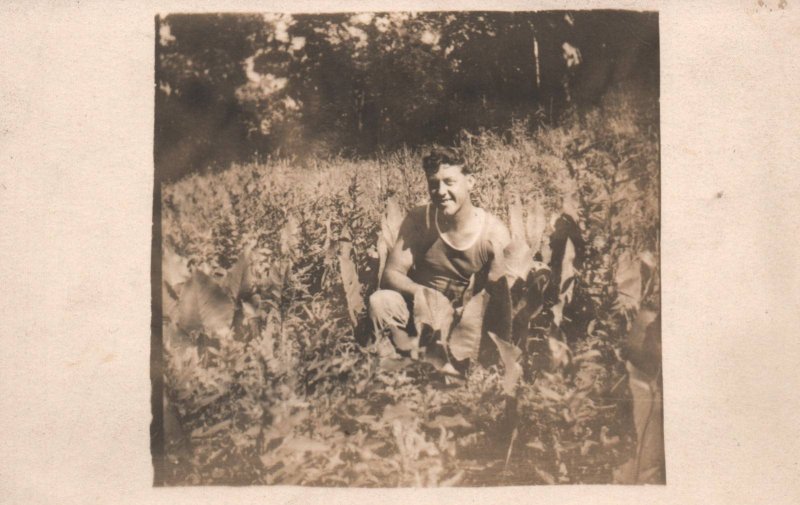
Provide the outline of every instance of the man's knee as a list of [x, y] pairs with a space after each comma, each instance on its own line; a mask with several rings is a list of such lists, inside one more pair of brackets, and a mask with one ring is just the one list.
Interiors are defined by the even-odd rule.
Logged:
[[369, 298], [369, 314], [374, 323], [379, 327], [389, 323], [401, 326], [407, 324], [409, 316], [409, 311], [407, 306], [405, 300], [399, 292], [391, 290], [376, 290]]

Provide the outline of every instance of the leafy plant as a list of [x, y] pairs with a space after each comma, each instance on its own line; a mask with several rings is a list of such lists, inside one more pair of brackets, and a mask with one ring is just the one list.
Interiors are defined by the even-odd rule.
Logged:
[[421, 293], [415, 312], [420, 360], [386, 357], [385, 348], [364, 338], [364, 298], [375, 289], [405, 211], [421, 203], [426, 191], [418, 153], [405, 149], [358, 161], [335, 157], [306, 160], [306, 166], [287, 160], [233, 166], [217, 173], [196, 174], [162, 187], [162, 293], [167, 460], [165, 480], [172, 484], [291, 484], [337, 486], [413, 486], [639, 482], [661, 482], [660, 313], [658, 262], [658, 136], [646, 128], [649, 112], [620, 100], [602, 104], [603, 109], [565, 118], [558, 126], [532, 128], [519, 122], [507, 132], [463, 135], [462, 148], [481, 171], [475, 190], [475, 203], [506, 220], [514, 238], [508, 248], [496, 252], [488, 282], [455, 309], [432, 292]]

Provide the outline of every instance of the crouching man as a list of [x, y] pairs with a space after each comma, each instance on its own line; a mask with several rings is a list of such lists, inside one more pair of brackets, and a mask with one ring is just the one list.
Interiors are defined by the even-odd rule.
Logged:
[[378, 338], [388, 337], [399, 351], [413, 351], [420, 344], [411, 320], [414, 296], [422, 289], [429, 288], [442, 293], [454, 306], [458, 307], [473, 275], [477, 277], [473, 288], [477, 293], [485, 279], [495, 250], [503, 250], [510, 240], [508, 229], [499, 218], [472, 204], [471, 193], [476, 180], [473, 171], [458, 151], [452, 148], [436, 148], [422, 159], [431, 203], [413, 209], [404, 219], [395, 245], [387, 259], [379, 290], [369, 297], [369, 313]]

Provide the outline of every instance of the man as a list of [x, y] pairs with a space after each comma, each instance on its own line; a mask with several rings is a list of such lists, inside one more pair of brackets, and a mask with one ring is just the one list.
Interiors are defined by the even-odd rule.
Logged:
[[457, 150], [450, 148], [435, 148], [423, 161], [431, 203], [414, 209], [407, 215], [400, 228], [397, 242], [388, 257], [379, 290], [372, 294], [369, 300], [370, 317], [378, 335], [388, 335], [399, 350], [414, 350], [418, 342], [411, 323], [411, 308], [416, 294], [427, 287], [443, 294], [455, 306], [460, 305], [464, 292], [469, 288], [471, 276], [476, 275], [475, 291], [482, 286], [496, 250], [502, 250], [510, 240], [509, 232], [503, 222], [486, 211], [473, 205], [470, 195], [475, 183], [474, 172]]

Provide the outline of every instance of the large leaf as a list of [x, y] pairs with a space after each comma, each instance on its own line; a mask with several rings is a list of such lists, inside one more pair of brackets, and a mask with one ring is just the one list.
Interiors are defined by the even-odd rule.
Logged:
[[379, 264], [378, 281], [382, 276], [383, 272], [389, 254], [395, 245], [403, 218], [403, 214], [395, 198], [391, 197], [387, 199], [386, 212], [382, 218], [381, 223], [381, 230], [378, 238], [377, 249], [379, 257]]
[[354, 328], [358, 325], [358, 315], [364, 310], [365, 306], [363, 298], [361, 294], [361, 286], [359, 282], [355, 265], [351, 257], [352, 243], [346, 240], [339, 241], [339, 263], [341, 276], [343, 285], [349, 318]]
[[650, 291], [654, 271], [657, 265], [654, 255], [647, 250], [637, 255], [627, 252], [619, 258], [615, 275], [615, 280], [618, 295], [617, 303], [620, 308], [629, 311], [639, 310], [646, 291]]
[[549, 265], [551, 261], [552, 257], [552, 250], [549, 241], [543, 238], [542, 243], [540, 251], [541, 256], [544, 263]]
[[163, 248], [162, 255], [162, 316], [167, 318], [172, 321], [177, 320], [177, 310], [180, 291], [184, 283], [189, 279], [190, 275], [188, 267], [188, 260], [180, 256], [167, 246]]
[[162, 283], [162, 317], [174, 322], [177, 318], [177, 312], [179, 296], [175, 290], [164, 280]]
[[178, 285], [188, 280], [190, 276], [188, 260], [175, 253], [170, 247], [166, 246], [163, 248], [162, 261], [162, 280], [167, 283], [169, 287], [175, 290]]
[[194, 330], [203, 331], [210, 335], [219, 336], [226, 336], [230, 331], [234, 313], [234, 303], [231, 297], [207, 275], [200, 270], [196, 270], [190, 279], [184, 284], [178, 304], [178, 325], [187, 332]]
[[635, 316], [625, 346], [628, 360], [636, 366], [640, 371], [653, 377], [657, 375], [661, 365], [661, 340], [660, 323], [657, 312], [651, 310], [641, 309]]
[[551, 308], [554, 318], [555, 325], [560, 325], [563, 318], [563, 309], [571, 301], [576, 277], [576, 271], [574, 265], [576, 255], [574, 246], [570, 238], [566, 238], [565, 248], [560, 271], [560, 284], [558, 296], [558, 302]]
[[509, 216], [509, 228], [512, 240], [525, 241], [525, 229], [523, 217], [523, 210], [516, 197], [509, 206], [508, 210]]
[[175, 323], [165, 323], [162, 326], [162, 333], [164, 346], [168, 349], [175, 349], [177, 348], [184, 349], [192, 344], [191, 336], [184, 331]]
[[615, 276], [615, 280], [618, 296], [617, 301], [620, 306], [627, 310], [635, 310], [639, 308], [641, 301], [642, 282], [641, 267], [641, 261], [632, 254], [626, 253], [619, 257]]
[[513, 238], [511, 242], [505, 247], [503, 253], [505, 269], [505, 273], [509, 278], [509, 284], [513, 284], [515, 279], [526, 279], [529, 271], [533, 268], [533, 253], [524, 240]]
[[642, 276], [642, 300], [643, 300], [652, 294], [656, 284], [653, 279], [658, 277], [658, 261], [655, 255], [649, 251], [644, 251], [639, 254], [640, 264], [640, 269]]
[[448, 346], [451, 353], [455, 359], [460, 361], [466, 359], [477, 359], [481, 341], [484, 318], [489, 301], [489, 295], [485, 290], [481, 290], [481, 292], [472, 297], [464, 307], [461, 318], [453, 330], [448, 340]]
[[248, 246], [242, 251], [233, 267], [227, 273], [223, 282], [223, 286], [234, 299], [238, 299], [252, 291], [253, 287], [253, 280], [250, 257], [252, 248]]
[[420, 346], [420, 339], [419, 335], [411, 336], [403, 329], [391, 325], [387, 328], [391, 335], [391, 339], [397, 349], [403, 351], [408, 351], [412, 352], [411, 356], [415, 359], [419, 356], [417, 352]]
[[534, 252], [538, 252], [541, 250], [545, 229], [547, 225], [547, 219], [545, 210], [540, 202], [536, 202], [531, 210], [530, 208], [529, 211], [526, 223], [526, 231], [528, 239], [528, 242]]
[[502, 385], [505, 394], [512, 395], [523, 372], [522, 368], [518, 361], [522, 353], [520, 349], [512, 343], [502, 340], [494, 332], [489, 332], [489, 336], [496, 345], [500, 355], [500, 358], [504, 366], [503, 380]]
[[[549, 263], [552, 269], [552, 279], [547, 295], [548, 301], [554, 304], [559, 302], [560, 294], [571, 284], [566, 284], [574, 271], [574, 263], [577, 253], [583, 249], [584, 245], [579, 226], [571, 216], [564, 214], [554, 216], [552, 233], [549, 238], [549, 242], [551, 249], [551, 258]], [[568, 250], [568, 242], [572, 243], [572, 248]]]
[[561, 287], [560, 291], [563, 297], [568, 300], [572, 299], [572, 294], [575, 277], [577, 274], [574, 264], [576, 256], [575, 248], [571, 239], [567, 238], [565, 246], [565, 250], [561, 270]]
[[[545, 265], [537, 264], [529, 273], [524, 283], [519, 279], [512, 289], [512, 321], [512, 341], [517, 343], [524, 342], [528, 336], [529, 321], [540, 313], [544, 305], [544, 291], [549, 281], [550, 271]], [[520, 289], [521, 293], [515, 294]]]
[[513, 311], [513, 307], [508, 278], [504, 276], [497, 281], [487, 284], [487, 290], [489, 294], [489, 300], [486, 312], [484, 326], [486, 330], [494, 333], [502, 339], [507, 341], [511, 339]]
[[416, 293], [414, 299], [413, 313], [415, 326], [418, 335], [423, 335], [424, 325], [429, 326], [434, 334], [439, 330], [444, 340], [446, 339], [450, 331], [454, 315], [454, 310], [449, 300], [440, 292], [430, 288], [426, 287]]
[[636, 483], [644, 482], [650, 480], [645, 476], [660, 473], [658, 469], [663, 469], [664, 461], [663, 432], [663, 400], [659, 382], [641, 371], [628, 361], [626, 365], [629, 376], [629, 387], [632, 395], [633, 411], [633, 418], [637, 433], [637, 450], [636, 467], [637, 471], [633, 473]]

